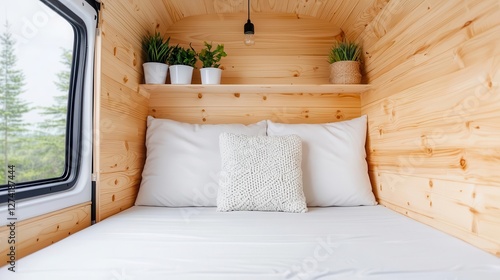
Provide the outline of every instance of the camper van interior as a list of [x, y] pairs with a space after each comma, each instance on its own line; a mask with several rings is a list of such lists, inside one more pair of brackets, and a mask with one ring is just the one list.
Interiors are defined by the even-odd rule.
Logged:
[[[0, 75], [0, 180], [0, 279], [500, 279], [500, 2], [496, 0], [132, 0], [1, 0]], [[164, 76], [152, 79], [163, 68]], [[208, 76], [209, 69], [221, 76]], [[178, 76], [187, 69], [188, 77]]]

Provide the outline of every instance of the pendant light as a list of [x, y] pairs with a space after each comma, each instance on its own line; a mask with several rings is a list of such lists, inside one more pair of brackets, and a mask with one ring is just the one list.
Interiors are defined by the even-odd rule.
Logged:
[[254, 40], [254, 26], [250, 19], [250, 0], [248, 0], [248, 17], [247, 21], [244, 26], [244, 43], [247, 47], [248, 46], [254, 45], [255, 41]]

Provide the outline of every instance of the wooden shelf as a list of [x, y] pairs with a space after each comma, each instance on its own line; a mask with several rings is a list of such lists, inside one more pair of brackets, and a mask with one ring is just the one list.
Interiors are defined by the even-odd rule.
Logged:
[[208, 94], [212, 93], [225, 94], [246, 94], [250, 93], [271, 94], [297, 94], [306, 93], [310, 94], [333, 93], [361, 93], [367, 91], [372, 87], [368, 84], [350, 84], [346, 85], [334, 84], [232, 84], [210, 85], [199, 85], [194, 84], [188, 85], [174, 85], [168, 84], [160, 85], [140, 84], [140, 89], [150, 93], [162, 93], [166, 92], [185, 93], [201, 93]]

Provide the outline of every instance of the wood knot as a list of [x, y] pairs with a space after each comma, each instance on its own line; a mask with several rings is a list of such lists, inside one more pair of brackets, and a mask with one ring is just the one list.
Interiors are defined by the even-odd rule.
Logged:
[[156, 109], [153, 108], [152, 111], [154, 113], [156, 113]]
[[471, 23], [472, 25], [472, 21], [468, 20], [470, 21], [465, 22], [465, 24], [463, 26], [464, 28], [470, 25]]
[[198, 97], [200, 100], [203, 96], [203, 94], [202, 93], [198, 93]]
[[115, 199], [115, 195], [112, 195], [112, 200], [114, 203]]
[[262, 98], [265, 102], [267, 100], [267, 96], [263, 96]]
[[344, 118], [343, 114], [341, 110], [337, 110], [336, 113], [336, 119], [341, 120], [339, 119], [344, 119]]
[[461, 158], [460, 161], [460, 166], [462, 170], [465, 170], [467, 167], [467, 163], [465, 159], [463, 158]]
[[205, 122], [206, 122], [206, 118], [202, 118], [202, 121]]
[[234, 93], [234, 95], [237, 99], [238, 98], [240, 97], [240, 93]]
[[433, 186], [433, 181], [431, 180], [429, 180], [429, 187], [432, 188]]
[[115, 179], [114, 184], [117, 185], [118, 185], [118, 181], [119, 180]]
[[124, 83], [127, 83], [129, 79], [128, 79], [127, 75], [126, 77], [125, 75], [123, 79]]
[[117, 54], [117, 49], [115, 46], [113, 49], [113, 55], [116, 56]]

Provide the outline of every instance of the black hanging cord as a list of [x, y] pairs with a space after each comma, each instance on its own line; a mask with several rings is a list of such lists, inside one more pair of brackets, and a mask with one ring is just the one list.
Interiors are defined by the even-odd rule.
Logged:
[[251, 24], [250, 15], [250, 0], [248, 0], [248, 17], [247, 22], [244, 26], [244, 34], [254, 34], [254, 26], [252, 22]]
[[247, 2], [248, 4], [248, 8], [247, 10], [248, 14], [248, 20], [250, 20], [250, 0], [248, 0]]

